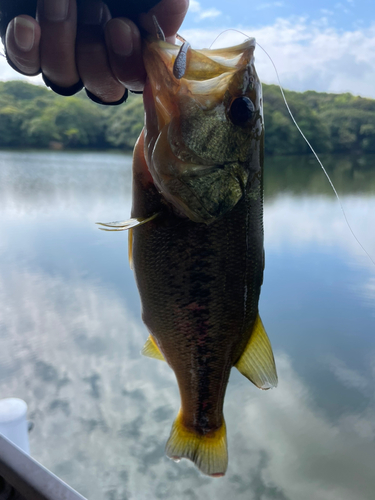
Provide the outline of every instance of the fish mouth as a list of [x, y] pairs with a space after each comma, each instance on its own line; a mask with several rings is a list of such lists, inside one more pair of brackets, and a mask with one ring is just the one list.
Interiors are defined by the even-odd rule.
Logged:
[[[231, 210], [242, 197], [249, 174], [247, 167], [251, 156], [250, 142], [259, 140], [261, 133], [259, 125], [255, 126], [261, 120], [260, 83], [253, 64], [253, 55], [256, 40], [252, 38], [239, 45], [222, 49], [185, 50], [183, 63], [177, 75], [175, 69], [182, 51], [181, 46], [157, 40], [147, 40], [144, 49], [144, 58], [148, 79], [144, 93], [144, 100], [146, 116], [145, 139], [146, 160], [155, 185], [168, 202], [181, 214], [196, 222], [209, 223]], [[251, 122], [236, 126], [232, 124], [229, 110], [232, 101], [245, 95], [254, 105], [254, 115]]]

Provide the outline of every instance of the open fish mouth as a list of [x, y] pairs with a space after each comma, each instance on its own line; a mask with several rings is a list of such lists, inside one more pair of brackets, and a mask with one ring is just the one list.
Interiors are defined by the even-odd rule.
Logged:
[[230, 211], [243, 196], [249, 177], [253, 141], [262, 140], [263, 124], [261, 96], [261, 86], [254, 67], [255, 39], [251, 38], [238, 46], [212, 50], [207, 49], [197, 50], [153, 39], [145, 42], [144, 59], [149, 79], [144, 95], [146, 113], [145, 156], [153, 181], [168, 202], [180, 213], [196, 222], [210, 223]]

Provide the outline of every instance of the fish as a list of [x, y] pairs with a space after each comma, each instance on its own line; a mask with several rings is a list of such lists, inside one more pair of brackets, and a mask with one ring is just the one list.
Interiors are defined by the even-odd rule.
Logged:
[[203, 474], [213, 477], [223, 477], [228, 465], [226, 426], [223, 414], [223, 402], [231, 370], [234, 366], [257, 387], [264, 390], [277, 386], [277, 374], [271, 345], [259, 315], [258, 305], [264, 270], [263, 201], [264, 126], [262, 107], [262, 88], [254, 66], [255, 39], [251, 38], [239, 45], [223, 49], [194, 50], [184, 41], [183, 46], [148, 37], [145, 42], [143, 54], [148, 80], [144, 91], [145, 127], [134, 149], [133, 162], [133, 192], [132, 217], [129, 221], [107, 224], [107, 229], [129, 230], [129, 259], [133, 267], [142, 305], [142, 318], [150, 334], [142, 351], [144, 355], [166, 361], [175, 373], [181, 397], [181, 406], [166, 445], [166, 456], [178, 461], [182, 458], [190, 459]]

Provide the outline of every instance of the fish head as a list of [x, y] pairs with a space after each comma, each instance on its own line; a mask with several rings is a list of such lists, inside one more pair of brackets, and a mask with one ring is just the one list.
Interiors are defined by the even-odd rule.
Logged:
[[248, 39], [243, 44], [223, 49], [209, 50], [195, 50], [154, 39], [145, 41], [144, 58], [148, 79], [144, 93], [144, 100], [146, 115], [145, 138], [145, 154], [147, 165], [157, 189], [174, 208], [177, 213], [194, 221], [208, 224], [229, 212], [244, 195], [253, 179], [262, 175], [263, 142], [264, 129], [262, 107], [262, 88], [254, 66], [255, 39]]

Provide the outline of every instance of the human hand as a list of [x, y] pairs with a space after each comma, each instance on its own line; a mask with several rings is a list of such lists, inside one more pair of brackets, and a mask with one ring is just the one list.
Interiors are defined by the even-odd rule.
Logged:
[[42, 72], [46, 83], [59, 93], [71, 95], [78, 91], [83, 85], [94, 100], [108, 104], [122, 101], [126, 92], [125, 87], [135, 91], [142, 91], [146, 76], [141, 53], [141, 35], [139, 27], [152, 34], [155, 30], [152, 15], [156, 17], [167, 38], [173, 39], [185, 16], [188, 6], [188, 0], [163, 0], [148, 12], [139, 16], [137, 23], [125, 18], [111, 18], [111, 14], [106, 4], [100, 0], [84, 0], [77, 5], [76, 0], [38, 0], [36, 20], [28, 15], [19, 15], [10, 22], [7, 28], [5, 42], [7, 57], [15, 69], [24, 75], [35, 75]]

